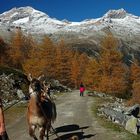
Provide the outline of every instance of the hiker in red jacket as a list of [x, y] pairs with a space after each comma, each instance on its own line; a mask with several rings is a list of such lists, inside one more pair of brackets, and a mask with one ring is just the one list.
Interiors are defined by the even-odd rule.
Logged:
[[81, 81], [80, 88], [80, 96], [83, 96], [85, 89], [85, 88], [82, 82]]
[[0, 140], [9, 140], [5, 127], [4, 115], [2, 107], [2, 101], [0, 98]]

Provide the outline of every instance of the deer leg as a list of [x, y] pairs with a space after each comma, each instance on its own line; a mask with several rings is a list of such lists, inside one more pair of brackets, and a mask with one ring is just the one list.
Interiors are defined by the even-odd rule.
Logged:
[[49, 140], [49, 133], [51, 126], [51, 120], [49, 120], [47, 126], [47, 140]]
[[40, 140], [43, 140], [44, 139], [46, 127], [40, 127], [40, 131], [39, 129], [40, 133], [40, 137], [39, 135]]
[[35, 139], [33, 140], [38, 140], [35, 134], [35, 132], [36, 126], [34, 125], [30, 125], [29, 128], [29, 135]]
[[49, 140], [49, 130], [47, 128], [47, 140]]
[[49, 120], [47, 126], [47, 130], [50, 131], [51, 125], [51, 120]]

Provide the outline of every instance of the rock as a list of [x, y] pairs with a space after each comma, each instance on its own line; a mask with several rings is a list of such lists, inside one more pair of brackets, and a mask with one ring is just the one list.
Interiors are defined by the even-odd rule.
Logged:
[[118, 124], [123, 126], [127, 130], [131, 133], [136, 134], [140, 132], [139, 129], [140, 131], [140, 120], [139, 116], [140, 112], [140, 105], [138, 104], [135, 105], [131, 107], [127, 107], [126, 108], [125, 103], [124, 101], [126, 100], [121, 99], [114, 97], [116, 98], [109, 98], [111, 97], [110, 95], [106, 95], [103, 93], [99, 93], [95, 91], [94, 94], [95, 95], [96, 95], [101, 98], [110, 99], [111, 102], [109, 102], [101, 104], [99, 109], [98, 110], [98, 116], [104, 116], [113, 122], [118, 123]]
[[0, 74], [0, 95], [2, 98], [3, 99], [11, 100], [15, 98], [15, 94], [16, 94], [14, 87], [13, 89], [14, 80], [12, 78], [12, 74], [11, 74], [7, 76], [6, 74], [2, 74], [1, 76]]
[[25, 97], [24, 93], [21, 91], [23, 90], [17, 89], [17, 94], [19, 99], [21, 99]]
[[111, 120], [111, 121], [119, 124], [123, 126], [125, 125], [127, 120], [128, 120], [128, 116], [127, 116], [121, 112], [120, 111], [116, 111], [108, 107], [109, 108], [105, 107], [107, 108], [103, 108], [98, 111], [103, 112], [100, 114], [104, 114], [104, 116], [105, 116]]
[[51, 92], [55, 91], [56, 92], [71, 92], [71, 89], [66, 86], [62, 85], [58, 80], [52, 79], [49, 81], [45, 81], [51, 83]]
[[137, 118], [133, 116], [126, 122], [126, 124], [125, 129], [131, 133], [135, 134], [136, 136], [138, 132], [137, 124], [138, 122], [138, 118]]
[[23, 98], [24, 96], [24, 94], [21, 89], [19, 89], [16, 87], [14, 86], [18, 84], [16, 83], [21, 81], [19, 80], [15, 80], [15, 76], [12, 74], [7, 75], [3, 73], [4, 74], [0, 75], [0, 96], [2, 99], [4, 106], [8, 105], [8, 104], [13, 102], [11, 101], [18, 100], [19, 98]]
[[140, 109], [140, 105], [138, 104], [135, 105], [129, 108], [127, 112], [124, 113], [127, 115], [133, 115], [134, 117], [138, 117]]

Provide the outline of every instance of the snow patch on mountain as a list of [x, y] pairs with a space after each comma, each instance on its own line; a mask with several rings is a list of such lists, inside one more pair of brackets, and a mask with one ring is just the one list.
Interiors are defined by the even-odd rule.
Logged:
[[34, 38], [38, 41], [40, 41], [45, 34], [49, 35], [54, 41], [59, 41], [60, 39], [64, 39], [67, 43], [72, 44], [73, 47], [78, 47], [87, 51], [87, 53], [91, 53], [91, 52], [95, 55], [98, 51], [102, 38], [108, 34], [108, 33], [112, 33], [113, 35], [119, 39], [122, 45], [121, 48], [125, 53], [125, 54], [129, 54], [129, 58], [135, 56], [133, 55], [137, 55], [139, 58], [140, 52], [140, 17], [128, 13], [123, 9], [114, 10], [110, 10], [105, 14], [102, 17], [94, 19], [87, 19], [80, 22], [71, 22], [65, 19], [61, 21], [54, 18], [49, 17], [47, 14], [40, 11], [34, 9], [34, 8], [28, 6], [26, 7], [14, 8], [8, 11], [1, 14], [0, 15], [0, 36], [4, 37], [4, 39], [10, 38], [12, 34], [16, 29], [20, 29], [26, 34], [32, 34]]
[[67, 34], [71, 36], [79, 36], [76, 38], [83, 38], [81, 37], [88, 38], [98, 38], [99, 36], [107, 34], [109, 32], [111, 32], [118, 37], [122, 39], [127, 41], [129, 45], [135, 39], [139, 40], [140, 28], [140, 17], [132, 15], [133, 14], [127, 13], [124, 9], [114, 10], [109, 10], [103, 17], [94, 19], [87, 19], [80, 22], [72, 22], [65, 20], [60, 21], [54, 18], [49, 17], [47, 14], [40, 11], [36, 10], [31, 7], [27, 6], [27, 7], [14, 8], [8, 11], [1, 14], [0, 15], [0, 28], [2, 31], [7, 28], [8, 30], [12, 30], [15, 27], [20, 27], [26, 34], [26, 32], [32, 34], [43, 34], [41, 35], [48, 34], [63, 34], [64, 38], [66, 33]]
[[25, 17], [25, 18], [20, 19], [13, 22], [13, 24], [14, 24], [27, 23], [29, 21], [29, 17]]

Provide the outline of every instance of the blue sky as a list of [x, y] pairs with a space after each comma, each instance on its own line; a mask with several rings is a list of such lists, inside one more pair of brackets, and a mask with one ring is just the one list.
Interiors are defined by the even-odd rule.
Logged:
[[128, 12], [138, 16], [140, 16], [140, 0], [0, 0], [0, 13], [2, 13], [14, 7], [17, 7], [30, 6], [36, 9], [44, 12], [50, 16], [51, 17], [59, 19], [59, 20], [66, 19], [70, 21], [81, 21], [85, 19], [97, 18], [103, 16], [108, 10], [113, 9], [118, 9], [123, 8]]

